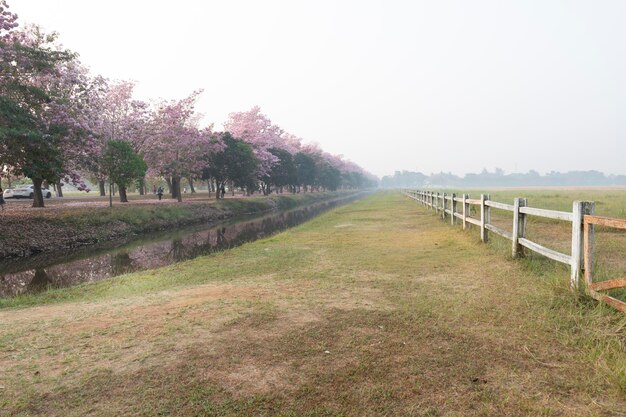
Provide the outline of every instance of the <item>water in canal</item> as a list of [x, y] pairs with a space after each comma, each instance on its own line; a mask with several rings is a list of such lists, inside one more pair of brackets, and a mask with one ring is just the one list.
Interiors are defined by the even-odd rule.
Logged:
[[0, 264], [0, 298], [8, 298], [24, 293], [36, 293], [49, 288], [73, 286], [80, 283], [100, 280], [131, 272], [156, 268], [236, 246], [259, 239], [302, 223], [336, 206], [350, 202], [364, 195], [357, 194], [351, 196], [318, 203], [310, 206], [279, 212], [274, 212], [253, 218], [240, 218], [217, 224], [190, 227], [171, 232], [147, 235], [128, 242], [115, 241], [80, 249], [69, 250], [61, 253], [43, 254]]

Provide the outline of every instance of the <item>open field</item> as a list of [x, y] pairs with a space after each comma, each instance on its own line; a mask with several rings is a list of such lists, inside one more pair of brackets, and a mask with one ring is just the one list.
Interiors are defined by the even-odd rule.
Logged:
[[498, 244], [480, 245], [474, 230], [466, 233], [450, 226], [399, 193], [382, 193], [332, 211], [293, 230], [228, 251], [161, 269], [100, 282], [1, 302], [0, 320], [0, 415], [273, 415], [554, 416], [623, 416], [626, 409], [626, 317], [592, 300], [574, 297], [567, 289], [568, 275], [564, 267], [536, 258], [519, 261], [507, 260]]

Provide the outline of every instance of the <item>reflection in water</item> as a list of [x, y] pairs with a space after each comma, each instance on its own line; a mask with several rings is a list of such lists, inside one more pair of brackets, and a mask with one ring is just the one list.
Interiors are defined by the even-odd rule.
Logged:
[[109, 247], [115, 244], [110, 242], [99, 248], [94, 247], [65, 254], [67, 256], [48, 255], [29, 258], [8, 264], [0, 264], [0, 299], [24, 293], [40, 292], [50, 287], [64, 287], [103, 279], [135, 271], [156, 268], [236, 246], [246, 242], [256, 240], [301, 223], [329, 209], [354, 200], [360, 196], [355, 195], [347, 198], [320, 203], [307, 207], [273, 214], [258, 218], [218, 225], [210, 228], [195, 228], [155, 237], [149, 240], [143, 239], [116, 247]]
[[111, 256], [111, 275], [119, 275], [131, 272], [136, 269], [133, 268], [133, 261], [128, 252], [122, 252]]
[[32, 279], [28, 285], [28, 290], [31, 292], [38, 292], [46, 289], [52, 282], [49, 277], [45, 270], [40, 268], [35, 270], [34, 275]]

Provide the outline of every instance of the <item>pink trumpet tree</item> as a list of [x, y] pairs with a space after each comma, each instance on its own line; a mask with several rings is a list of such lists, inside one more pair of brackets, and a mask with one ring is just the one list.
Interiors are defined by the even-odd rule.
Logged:
[[271, 121], [266, 115], [262, 114], [259, 107], [256, 106], [248, 111], [231, 113], [226, 123], [224, 124], [226, 131], [230, 132], [235, 138], [240, 139], [252, 146], [254, 154], [259, 163], [257, 174], [259, 178], [268, 174], [272, 166], [279, 160], [269, 150], [275, 148], [280, 141], [280, 137], [283, 132], [278, 126], [273, 125]]
[[[137, 154], [143, 155], [145, 145], [152, 132], [151, 110], [146, 102], [133, 99], [134, 82], [124, 81], [113, 82], [100, 78], [101, 82], [98, 96], [91, 109], [94, 129], [96, 133], [96, 144], [93, 149], [93, 156], [89, 167], [99, 181], [100, 194], [105, 195], [104, 182], [108, 175], [102, 168], [101, 159], [103, 151], [110, 140], [121, 140], [129, 143]], [[141, 180], [140, 192], [143, 192], [143, 180]]]
[[154, 115], [152, 134], [146, 142], [144, 152], [147, 163], [154, 171], [163, 176], [171, 182], [172, 197], [182, 201], [182, 194], [180, 188], [181, 179], [199, 173], [204, 168], [207, 154], [217, 149], [220, 145], [211, 134], [211, 127], [203, 129], [198, 128], [199, 115], [195, 111], [195, 104], [202, 91], [196, 91], [186, 98], [176, 101], [164, 101], [158, 105]]

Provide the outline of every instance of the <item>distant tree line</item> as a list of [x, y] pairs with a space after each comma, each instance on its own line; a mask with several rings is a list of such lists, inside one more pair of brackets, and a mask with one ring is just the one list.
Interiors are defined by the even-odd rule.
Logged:
[[599, 171], [592, 170], [588, 171], [570, 171], [563, 173], [553, 171], [544, 175], [532, 170], [526, 173], [514, 173], [506, 174], [501, 168], [496, 168], [494, 172], [490, 172], [485, 168], [480, 174], [468, 173], [461, 177], [453, 174], [443, 172], [426, 175], [420, 172], [402, 171], [396, 171], [394, 175], [383, 177], [380, 184], [384, 188], [436, 187], [453, 187], [457, 188], [468, 187], [516, 187], [539, 186], [601, 186], [626, 185], [626, 175], [607, 175]]

